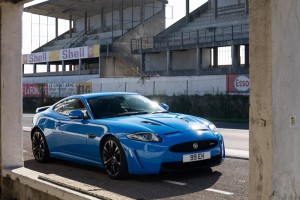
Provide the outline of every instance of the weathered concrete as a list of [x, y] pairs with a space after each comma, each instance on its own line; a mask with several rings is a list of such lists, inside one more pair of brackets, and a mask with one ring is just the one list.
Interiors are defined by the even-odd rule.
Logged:
[[299, 169], [300, 163], [299, 154], [300, 150], [299, 143], [300, 139], [299, 120], [296, 116], [300, 114], [300, 108], [299, 104], [300, 94], [298, 91], [300, 88], [298, 81], [300, 76], [299, 66], [300, 60], [300, 46], [299, 21], [300, 5], [298, 1], [288, 0], [284, 1], [276, 0], [252, 0], [250, 3], [250, 60], [251, 64], [250, 73], [251, 78], [250, 117], [250, 177], [249, 199], [300, 199], [300, 178]]
[[[250, 3], [250, 57], [251, 66], [250, 71], [251, 80], [250, 109], [250, 137], [249, 141], [250, 145], [250, 163], [249, 178], [250, 182], [249, 189], [249, 199], [269, 199], [272, 195], [273, 191], [272, 182], [272, 174], [273, 168], [272, 161], [274, 157], [273, 154], [273, 144], [272, 135], [277, 134], [272, 131], [278, 131], [273, 129], [274, 122], [273, 121], [274, 111], [272, 105], [272, 77], [272, 51], [272, 36], [271, 13], [271, 0], [252, 0]], [[282, 125], [282, 122], [278, 123]]]

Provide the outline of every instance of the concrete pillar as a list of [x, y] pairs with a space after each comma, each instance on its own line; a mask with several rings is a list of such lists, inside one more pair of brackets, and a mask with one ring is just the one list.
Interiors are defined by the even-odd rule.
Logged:
[[88, 28], [88, 21], [87, 17], [88, 19], [87, 15], [87, 11], [85, 11], [84, 14], [84, 28], [85, 34], [87, 34]]
[[145, 1], [143, 0], [141, 0], [141, 8], [140, 13], [141, 17], [140, 15], [141, 22], [144, 22], [145, 20]]
[[209, 48], [203, 48], [202, 51], [202, 56], [201, 54], [202, 62], [202, 68], [209, 68], [211, 65], [211, 49]]
[[82, 64], [83, 66], [82, 60], [83, 59], [79, 59], [79, 75], [81, 74]]
[[100, 12], [101, 19], [100, 24], [101, 30], [105, 30], [104, 29], [106, 25], [105, 26], [105, 22], [104, 7], [101, 7], [101, 14]]
[[214, 4], [213, 2], [213, 8], [215, 20], [218, 16], [218, 11], [217, 13], [218, 7], [218, 0], [213, 0]]
[[249, 14], [249, 4], [248, 0], [245, 0], [245, 13], [248, 14]]
[[249, 61], [249, 44], [246, 44], [245, 47], [245, 56], [244, 54], [245, 60], [245, 67], [249, 67], [250, 66]]
[[37, 72], [37, 64], [35, 62], [33, 65], [33, 74], [34, 76]]
[[170, 74], [171, 69], [172, 71], [172, 51], [168, 50], [167, 53], [167, 76], [171, 75]]
[[124, 31], [124, 26], [123, 28], [124, 24], [124, 20], [123, 5], [123, 0], [121, 0], [119, 12], [120, 20], [120, 25], [122, 33], [123, 35]]
[[101, 70], [102, 62], [102, 58], [103, 57], [99, 56], [99, 78], [101, 78]]
[[72, 38], [72, 15], [70, 15], [69, 18], [69, 29], [70, 27], [69, 34], [70, 38]]
[[253, 0], [249, 1], [250, 29], [250, 74], [251, 80], [250, 111], [250, 134], [249, 193], [249, 200], [260, 199], [300, 199], [300, 176], [299, 171], [300, 161], [299, 156], [300, 148], [299, 144], [300, 138], [300, 123], [299, 119], [300, 113], [299, 93], [300, 87], [299, 82], [300, 72], [299, 68], [300, 58], [300, 45], [298, 25], [299, 25], [298, 16], [300, 12], [300, 8], [296, 1], [290, 0], [283, 1], [281, 0]]
[[186, 23], [189, 23], [190, 21], [189, 6], [190, 8], [189, 0], [186, 0]]
[[145, 58], [146, 54], [144, 53], [142, 53], [141, 56], [141, 68], [140, 72], [143, 73], [144, 72], [146, 67], [145, 64]]
[[214, 63], [213, 61], [213, 67], [217, 68], [218, 66], [218, 47], [214, 47], [213, 50], [213, 59]]
[[232, 67], [235, 68], [239, 67], [240, 61], [240, 47], [241, 46], [232, 44], [231, 46], [232, 60]]
[[47, 73], [50, 73], [50, 64], [51, 63], [47, 62]]
[[62, 62], [62, 75], [64, 75], [66, 70], [66, 67], [64, 59]]
[[22, 39], [22, 18], [23, 4], [18, 4], [7, 2], [1, 2], [0, 7], [0, 19], [1, 23], [0, 30], [1, 34], [0, 47], [1, 60], [0, 67], [1, 68], [0, 73], [1, 80], [0, 85], [0, 105], [1, 109], [0, 116], [0, 161], [2, 181], [0, 183], [1, 190], [0, 199], [11, 199], [3, 196], [10, 191], [5, 191], [9, 186], [12, 191], [12, 187], [13, 186], [3, 185], [3, 179], [6, 175], [3, 169], [12, 169], [23, 166], [22, 153], [23, 147], [22, 143], [23, 139], [22, 126], [22, 76], [21, 59], [22, 53], [21, 55]]
[[197, 69], [197, 74], [199, 74], [199, 71], [202, 67], [202, 48], [199, 48], [199, 46], [196, 50], [197, 64], [196, 71]]
[[55, 38], [59, 37], [58, 36], [58, 18], [55, 18]]
[[56, 65], [56, 73], [59, 72], [59, 65]]

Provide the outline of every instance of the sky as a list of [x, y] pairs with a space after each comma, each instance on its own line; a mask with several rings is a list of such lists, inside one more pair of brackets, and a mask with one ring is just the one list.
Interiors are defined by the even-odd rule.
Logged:
[[[166, 25], [167, 27], [174, 23], [180, 19], [185, 16], [186, 8], [186, 0], [168, 0], [168, 4], [166, 7]], [[190, 0], [190, 12], [191, 12], [206, 2], [208, 1], [206, 0]]]

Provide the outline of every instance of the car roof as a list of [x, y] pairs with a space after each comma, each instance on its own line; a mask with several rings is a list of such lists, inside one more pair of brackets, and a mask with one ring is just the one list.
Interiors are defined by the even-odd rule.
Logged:
[[138, 93], [124, 92], [103, 92], [99, 93], [91, 93], [76, 95], [71, 96], [68, 98], [77, 98], [75, 97], [79, 98], [77, 97], [84, 98], [90, 98], [102, 96], [112, 96], [117, 95], [115, 96], [122, 95], [131, 95], [136, 94]]

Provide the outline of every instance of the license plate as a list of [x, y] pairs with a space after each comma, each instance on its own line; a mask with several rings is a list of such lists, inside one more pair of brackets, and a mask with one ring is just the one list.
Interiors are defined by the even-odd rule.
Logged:
[[209, 152], [201, 152], [203, 153], [199, 153], [191, 154], [183, 155], [183, 160], [184, 164], [186, 162], [192, 162], [202, 160], [210, 159], [211, 157], [211, 153]]

